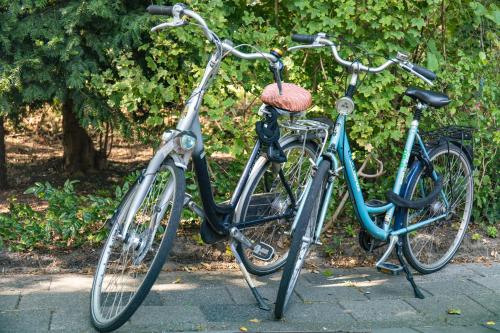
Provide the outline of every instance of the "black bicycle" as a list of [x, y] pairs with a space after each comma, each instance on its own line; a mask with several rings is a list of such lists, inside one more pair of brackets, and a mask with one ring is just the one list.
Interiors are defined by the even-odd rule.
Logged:
[[[182, 4], [173, 6], [150, 6], [147, 11], [152, 14], [173, 16], [173, 20], [154, 27], [152, 31], [185, 25], [191, 19], [201, 28], [207, 38], [215, 47], [201, 80], [188, 99], [183, 116], [175, 129], [167, 131], [162, 135], [162, 143], [146, 168], [127, 194], [109, 222], [111, 231], [102, 251], [95, 275], [91, 295], [90, 309], [93, 326], [100, 331], [112, 331], [123, 325], [136, 310], [149, 292], [167, 258], [175, 238], [184, 207], [188, 207], [202, 218], [201, 237], [207, 244], [228, 239], [232, 251], [252, 292], [262, 309], [270, 309], [255, 287], [249, 273], [260, 275], [273, 273], [285, 264], [290, 246], [290, 229], [315, 161], [324, 148], [330, 125], [320, 121], [304, 119], [305, 110], [310, 104], [310, 94], [300, 87], [281, 82], [281, 51], [244, 53], [227, 41], [222, 42], [199, 15]], [[229, 202], [219, 204], [215, 202], [209, 176], [199, 119], [199, 109], [205, 92], [218, 71], [222, 59], [229, 53], [243, 59], [266, 59], [276, 82], [265, 88], [262, 98], [265, 104], [259, 109], [263, 119], [256, 124], [257, 140], [239, 181]], [[192, 158], [203, 207], [198, 206], [185, 191], [185, 169]]]

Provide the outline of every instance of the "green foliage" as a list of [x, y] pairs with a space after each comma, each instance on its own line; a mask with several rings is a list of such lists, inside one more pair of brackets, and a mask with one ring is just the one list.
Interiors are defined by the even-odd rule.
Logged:
[[357, 229], [356, 231], [352, 224], [348, 223], [350, 224], [348, 224], [344, 226], [344, 230], [347, 235], [348, 236], [352, 238], [356, 237], [357, 235]]
[[472, 240], [475, 241], [479, 241], [481, 239], [481, 235], [478, 233], [474, 233], [471, 237]]
[[29, 205], [19, 203], [13, 198], [10, 202], [9, 213], [0, 215], [0, 238], [10, 251], [19, 251], [37, 248], [71, 248], [80, 246], [84, 243], [91, 244], [98, 244], [104, 240], [107, 234], [107, 230], [104, 226], [104, 222], [111, 216], [124, 194], [128, 191], [129, 181], [127, 180], [123, 186], [116, 188], [114, 197], [108, 195], [78, 195], [75, 190], [76, 181], [67, 180], [62, 188], [54, 188], [50, 183], [38, 183], [26, 190], [25, 194], [34, 194], [37, 198], [47, 202], [47, 208], [43, 211], [34, 211]]
[[88, 81], [92, 73], [98, 73], [108, 68], [115, 50], [123, 50], [136, 47], [141, 34], [145, 34], [144, 20], [138, 19], [143, 13], [143, 9], [147, 2], [109, 1], [102, 0], [84, 1], [55, 1], [35, 0], [9, 1], [1, 0], [0, 5], [0, 22], [2, 22], [2, 31], [0, 35], [0, 109], [16, 114], [21, 106], [35, 107], [46, 102], [58, 104], [71, 98], [77, 108], [79, 117], [84, 125], [92, 124], [97, 125], [102, 121], [118, 115], [112, 115]]
[[[451, 124], [471, 125], [477, 128], [475, 143], [476, 187], [475, 220], [496, 223], [498, 183], [494, 174], [494, 165], [498, 164], [497, 148], [500, 142], [498, 127], [498, 75], [494, 68], [499, 59], [499, 43], [498, 39], [499, 9], [496, 2], [464, 0], [444, 3], [438, 0], [408, 1], [359, 1], [349, 0], [280, 2], [275, 12], [274, 2], [210, 1], [187, 0], [189, 6], [199, 12], [220, 37], [232, 40], [234, 44], [249, 43], [263, 50], [292, 43], [289, 38], [291, 32], [311, 33], [328, 32], [340, 46], [342, 56], [375, 65], [399, 51], [406, 51], [412, 60], [437, 72], [440, 80], [434, 89], [448, 93], [454, 102], [448, 107], [427, 112], [421, 126], [425, 130]], [[154, 142], [165, 127], [174, 125], [192, 88], [199, 79], [212, 47], [196, 26], [188, 26], [151, 35], [151, 40], [145, 39], [138, 52], [123, 51], [115, 58], [111, 69], [93, 75], [92, 83], [101, 94], [107, 96], [110, 107], [124, 109], [130, 125], [145, 142]], [[264, 62], [248, 62], [229, 57], [223, 61], [219, 75], [205, 98], [201, 114], [208, 156], [215, 151], [229, 153], [239, 159], [247, 154], [254, 136], [253, 127], [257, 103], [251, 103], [272, 78]], [[407, 86], [423, 84], [400, 70], [394, 69], [380, 74], [367, 76], [356, 95], [356, 110], [349, 123], [356, 159], [361, 160], [366, 153], [373, 150], [377, 156], [385, 161], [387, 170], [396, 170], [412, 111], [410, 99], [400, 97]], [[336, 99], [344, 93], [346, 76], [341, 67], [332, 60], [328, 49], [296, 52], [285, 57], [285, 79], [312, 90], [315, 104], [313, 113], [335, 117], [333, 106]], [[367, 196], [381, 196], [394, 180], [390, 175], [374, 183], [366, 184]], [[227, 181], [228, 177], [224, 175], [216, 179], [217, 183]], [[241, 166], [228, 174], [236, 175]]]
[[496, 227], [492, 225], [488, 226], [487, 225], [486, 230], [487, 236], [491, 238], [496, 238], [497, 236], [498, 231]]

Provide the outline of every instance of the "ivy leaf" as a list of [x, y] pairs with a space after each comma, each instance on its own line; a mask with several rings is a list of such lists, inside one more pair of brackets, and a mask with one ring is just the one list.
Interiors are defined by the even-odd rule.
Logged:
[[420, 29], [425, 25], [425, 22], [423, 18], [417, 17], [418, 18], [413, 18], [411, 21], [412, 25]]
[[439, 69], [439, 65], [437, 57], [432, 53], [429, 52], [427, 55], [427, 68], [433, 71], [435, 71]]

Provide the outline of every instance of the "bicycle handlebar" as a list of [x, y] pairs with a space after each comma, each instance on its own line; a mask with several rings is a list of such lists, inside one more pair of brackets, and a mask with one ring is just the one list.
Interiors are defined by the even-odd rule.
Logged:
[[[152, 28], [151, 31], [158, 31], [170, 27], [176, 27], [185, 25], [187, 23], [180, 17], [186, 16], [195, 20], [201, 28], [209, 41], [215, 43], [219, 41], [215, 34], [211, 31], [203, 18], [195, 12], [189, 9], [183, 4], [178, 3], [173, 6], [169, 6], [151, 5], [146, 8], [148, 12], [153, 15], [164, 15], [173, 16], [174, 21], [162, 23]], [[265, 59], [274, 63], [278, 62], [279, 59], [275, 56], [269, 53], [248, 53], [240, 51], [235, 48], [228, 42], [225, 41], [220, 43], [224, 51], [243, 59], [248, 60], [261, 59]]]
[[392, 64], [399, 64], [402, 68], [418, 77], [430, 85], [433, 85], [432, 81], [437, 77], [435, 73], [421, 66], [415, 65], [408, 61], [407, 56], [398, 52], [397, 58], [390, 59], [378, 67], [369, 67], [364, 65], [358, 61], [351, 61], [345, 60], [339, 55], [338, 50], [335, 44], [327, 38], [327, 34], [321, 33], [314, 35], [292, 34], [291, 38], [294, 41], [308, 44], [293, 46], [287, 50], [291, 51], [304, 48], [315, 48], [329, 46], [336, 61], [340, 64], [351, 69], [356, 72], [362, 71], [372, 73], [378, 73], [384, 70]]
[[173, 6], [153, 5], [149, 5], [146, 10], [149, 14], [156, 15], [165, 15], [172, 16], [172, 14]]

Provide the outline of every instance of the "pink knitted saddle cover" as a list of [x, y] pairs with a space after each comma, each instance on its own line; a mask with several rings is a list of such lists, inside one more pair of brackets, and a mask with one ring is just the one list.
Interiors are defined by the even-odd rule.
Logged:
[[279, 95], [278, 87], [276, 83], [266, 86], [261, 95], [262, 102], [268, 105], [272, 106], [292, 112], [298, 112], [303, 111], [310, 107], [312, 103], [312, 98], [310, 92], [294, 84], [288, 83], [282, 83], [282, 95]]

